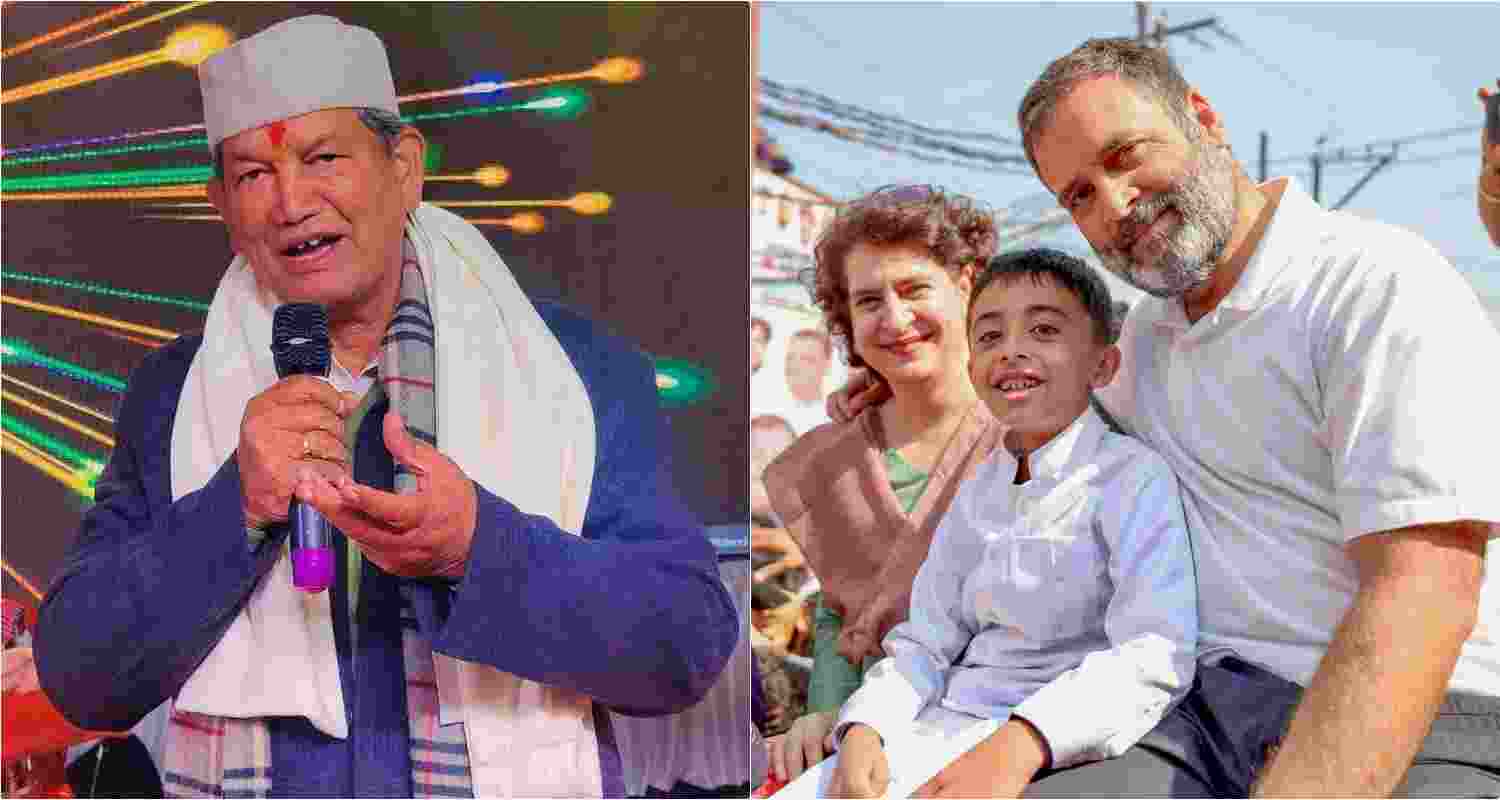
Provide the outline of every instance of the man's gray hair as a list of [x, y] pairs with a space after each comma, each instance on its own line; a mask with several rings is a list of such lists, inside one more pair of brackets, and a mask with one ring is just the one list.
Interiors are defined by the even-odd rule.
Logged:
[[[356, 109], [359, 118], [366, 127], [380, 138], [385, 145], [388, 155], [394, 154], [396, 144], [402, 131], [408, 126], [399, 116], [383, 109], [365, 107]], [[223, 143], [221, 141], [213, 150], [213, 164], [215, 177], [222, 181], [224, 176], [222, 154]]]
[[1018, 124], [1027, 156], [1034, 170], [1040, 175], [1034, 150], [1036, 137], [1049, 123], [1057, 105], [1081, 82], [1098, 77], [1113, 76], [1128, 82], [1164, 108], [1172, 120], [1192, 142], [1201, 137], [1201, 127], [1190, 109], [1187, 98], [1191, 87], [1163, 49], [1142, 44], [1130, 38], [1097, 38], [1088, 40], [1068, 54], [1052, 62], [1029, 88], [1018, 108]]

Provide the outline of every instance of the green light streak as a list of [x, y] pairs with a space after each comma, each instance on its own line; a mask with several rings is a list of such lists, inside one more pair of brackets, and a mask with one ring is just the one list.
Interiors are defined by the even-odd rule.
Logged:
[[176, 149], [197, 148], [207, 150], [207, 136], [197, 136], [164, 140], [159, 142], [65, 151], [40, 155], [11, 157], [0, 160], [0, 167], [6, 168], [46, 163], [142, 153], [159, 152]]
[[81, 479], [92, 480], [102, 471], [103, 457], [80, 451], [42, 431], [5, 412], [0, 412], [0, 427], [33, 445], [48, 452], [59, 459], [69, 462]]
[[512, 111], [536, 111], [546, 113], [550, 116], [563, 116], [569, 114], [574, 118], [588, 106], [588, 94], [578, 89], [564, 89], [551, 91], [519, 103], [502, 103], [456, 110], [412, 115], [403, 117], [403, 121], [412, 124], [423, 122], [494, 114]]
[[183, 298], [126, 290], [99, 284], [7, 270], [2, 270], [0, 276], [3, 280], [31, 283], [39, 285], [79, 291], [137, 301], [176, 306], [206, 313], [209, 307], [208, 303], [188, 298]]
[[658, 381], [658, 397], [663, 408], [680, 408], [698, 404], [712, 395], [719, 388], [712, 372], [703, 367], [681, 359], [665, 358], [656, 358], [654, 363]]
[[9, 192], [32, 191], [53, 191], [98, 188], [115, 188], [202, 183], [214, 177], [212, 166], [193, 166], [150, 169], [76, 173], [72, 174], [0, 178], [0, 191]]
[[[511, 111], [536, 111], [553, 118], [573, 119], [585, 112], [589, 105], [589, 96], [581, 88], [568, 87], [547, 92], [519, 103], [494, 104], [448, 112], [434, 112], [403, 117], [407, 123], [493, 114]], [[63, 151], [43, 154], [7, 157], [0, 161], [0, 169], [52, 163], [197, 148], [207, 151], [207, 136], [189, 136], [155, 142]], [[169, 181], [71, 184], [65, 183], [29, 186], [22, 182], [29, 178], [0, 178], [5, 191], [23, 191], [102, 186], [139, 186], [201, 182], [212, 177], [210, 166], [184, 169], [206, 169], [210, 172], [202, 177], [178, 178]], [[438, 144], [429, 142], [428, 170], [435, 171], [440, 165], [442, 151]], [[37, 176], [34, 180], [82, 178], [89, 173], [74, 176]], [[119, 175], [125, 173], [95, 173], [95, 175]]]
[[42, 367], [82, 381], [93, 383], [116, 392], [125, 392], [126, 382], [118, 377], [91, 370], [67, 361], [61, 360], [41, 352], [22, 340], [7, 338], [0, 341], [0, 356], [6, 361], [19, 361]]

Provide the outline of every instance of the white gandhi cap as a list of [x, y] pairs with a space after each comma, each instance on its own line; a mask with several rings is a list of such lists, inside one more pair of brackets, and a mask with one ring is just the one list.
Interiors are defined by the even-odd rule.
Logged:
[[345, 24], [331, 16], [311, 15], [286, 20], [239, 41], [203, 62], [198, 68], [209, 147], [213, 151], [225, 138], [274, 122], [325, 109], [367, 107], [399, 113], [391, 70], [383, 42], [369, 29]]

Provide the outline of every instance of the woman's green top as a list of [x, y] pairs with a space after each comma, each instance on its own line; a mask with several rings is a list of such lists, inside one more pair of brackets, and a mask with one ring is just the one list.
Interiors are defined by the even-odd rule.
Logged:
[[[869, 657], [858, 669], [837, 652], [837, 641], [842, 629], [842, 618], [824, 605], [820, 593], [814, 617], [814, 665], [808, 688], [807, 713], [837, 710], [860, 687], [863, 671], [879, 657]], [[910, 514], [928, 484], [929, 474], [914, 467], [904, 460], [896, 449], [888, 449], [884, 453], [886, 471], [889, 482], [904, 512]]]

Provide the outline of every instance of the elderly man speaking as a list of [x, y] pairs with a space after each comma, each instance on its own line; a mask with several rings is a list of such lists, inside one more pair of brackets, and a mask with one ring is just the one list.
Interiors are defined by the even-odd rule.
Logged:
[[[89, 729], [125, 729], [166, 699], [174, 701], [163, 769], [167, 793], [230, 796], [594, 796], [624, 793], [606, 708], [635, 716], [671, 713], [693, 704], [716, 679], [737, 641], [735, 606], [718, 580], [713, 549], [669, 483], [652, 370], [641, 354], [560, 308], [530, 302], [482, 234], [456, 216], [421, 202], [425, 140], [400, 120], [386, 49], [372, 32], [322, 15], [285, 20], [215, 55], [199, 68], [206, 124], [218, 176], [207, 185], [237, 251], [213, 298], [204, 329], [152, 353], [134, 375], [117, 419], [118, 442], [75, 546], [43, 606], [36, 651], [43, 688], [70, 720]], [[279, 380], [270, 345], [275, 308], [291, 301], [325, 306], [333, 359], [328, 381], [301, 374]], [[326, 593], [298, 591], [288, 559], [288, 507], [297, 498], [333, 523], [336, 577]]]

